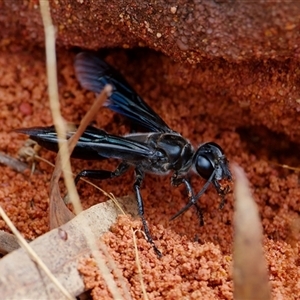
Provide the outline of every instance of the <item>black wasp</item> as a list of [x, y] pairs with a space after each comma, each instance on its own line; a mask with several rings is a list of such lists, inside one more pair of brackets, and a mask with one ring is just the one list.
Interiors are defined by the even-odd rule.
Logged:
[[[114, 158], [122, 161], [115, 171], [99, 170], [84, 170], [78, 174], [75, 180], [76, 184], [81, 177], [97, 179], [105, 179], [112, 178], [122, 175], [132, 166], [135, 170], [135, 181], [133, 185], [136, 194], [138, 209], [148, 241], [152, 244], [159, 257], [161, 252], [156, 248], [148, 228], [144, 215], [143, 201], [140, 193], [140, 189], [145, 173], [166, 174], [172, 171], [171, 185], [176, 186], [185, 185], [189, 200], [187, 205], [171, 218], [176, 218], [194, 205], [200, 218], [200, 224], [204, 224], [201, 210], [197, 203], [198, 200], [212, 182], [222, 200], [221, 205], [223, 205], [224, 197], [229, 192], [229, 187], [222, 188], [219, 181], [224, 179], [231, 180], [231, 174], [228, 166], [228, 162], [220, 146], [212, 142], [203, 144], [195, 151], [189, 141], [176, 132], [169, 128], [165, 122], [151, 109], [118, 72], [94, 54], [86, 52], [82, 52], [76, 56], [75, 69], [77, 77], [83, 88], [99, 94], [106, 84], [112, 84], [113, 92], [104, 106], [127, 117], [133, 122], [146, 130], [148, 132], [133, 133], [122, 136], [111, 135], [102, 130], [89, 126], [80, 138], [71, 156], [86, 159], [93, 159]], [[16, 130], [28, 135], [42, 146], [53, 151], [57, 151], [57, 137], [54, 127], [40, 127]], [[187, 174], [192, 169], [207, 181], [199, 193], [195, 196]], [[70, 136], [75, 132], [69, 132]]]

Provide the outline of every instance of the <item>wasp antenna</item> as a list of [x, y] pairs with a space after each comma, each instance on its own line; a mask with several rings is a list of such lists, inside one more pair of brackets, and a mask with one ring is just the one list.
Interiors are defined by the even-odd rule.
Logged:
[[199, 198], [203, 195], [209, 186], [212, 182], [213, 178], [215, 177], [216, 169], [214, 169], [214, 170], [209, 178], [205, 184], [202, 189], [196, 196], [194, 199], [195, 199], [195, 202], [197, 202]]
[[175, 219], [188, 210], [191, 206], [195, 204], [194, 201], [190, 201], [189, 203], [178, 212], [173, 216], [170, 218], [170, 222], [171, 221]]

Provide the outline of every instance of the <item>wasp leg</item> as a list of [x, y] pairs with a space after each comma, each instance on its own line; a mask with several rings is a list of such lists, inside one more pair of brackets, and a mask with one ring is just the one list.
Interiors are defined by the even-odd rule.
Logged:
[[196, 203], [194, 205], [195, 209], [196, 207], [196, 212], [200, 222], [200, 226], [204, 226], [204, 221], [203, 212], [200, 206]]
[[183, 179], [183, 182], [185, 185], [189, 200], [189, 202], [193, 202], [193, 204], [196, 210], [196, 212], [200, 222], [200, 226], [204, 226], [203, 212], [201, 208], [198, 204], [198, 203], [194, 201], [195, 196], [192, 188], [190, 183], [187, 179]]
[[142, 221], [143, 226], [145, 234], [149, 243], [151, 244], [154, 250], [159, 258], [162, 257], [162, 254], [155, 244], [150, 233], [150, 231], [145, 218], [144, 215], [144, 207], [142, 197], [140, 191], [140, 187], [144, 177], [144, 172], [137, 168], [135, 170], [136, 181], [135, 179], [134, 187], [133, 185], [136, 195], [137, 202], [138, 208], [138, 213]]
[[79, 173], [75, 178], [75, 185], [77, 185], [77, 184], [80, 179], [81, 178], [85, 177], [86, 178], [103, 180], [112, 178], [120, 176], [126, 172], [129, 168], [129, 166], [127, 163], [123, 162], [117, 167], [118, 168], [114, 171], [100, 170], [84, 170]]
[[181, 210], [170, 219], [173, 220], [183, 213], [190, 207], [191, 207], [193, 204], [196, 209], [196, 212], [198, 217], [200, 221], [200, 226], [204, 226], [203, 213], [201, 208], [198, 204], [195, 199], [195, 196], [189, 180], [183, 177], [175, 177], [175, 175], [172, 179], [172, 184], [176, 186], [178, 186], [183, 183], [185, 184], [186, 190], [188, 197], [188, 204]]

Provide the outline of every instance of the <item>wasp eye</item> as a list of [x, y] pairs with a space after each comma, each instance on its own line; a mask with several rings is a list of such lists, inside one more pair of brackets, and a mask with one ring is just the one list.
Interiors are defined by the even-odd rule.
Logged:
[[211, 164], [211, 160], [204, 156], [198, 155], [196, 159], [195, 167], [199, 175], [205, 179], [209, 179], [211, 175], [214, 170], [214, 167], [212, 163]]

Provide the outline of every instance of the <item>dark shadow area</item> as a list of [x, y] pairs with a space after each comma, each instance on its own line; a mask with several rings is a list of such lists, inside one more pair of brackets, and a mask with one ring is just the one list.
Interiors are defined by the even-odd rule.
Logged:
[[300, 167], [300, 145], [290, 141], [286, 135], [273, 132], [265, 127], [263, 126], [257, 126], [253, 127], [240, 127], [235, 130], [239, 134], [242, 141], [247, 144], [248, 151], [256, 156], [271, 163], [286, 165], [293, 167]]

